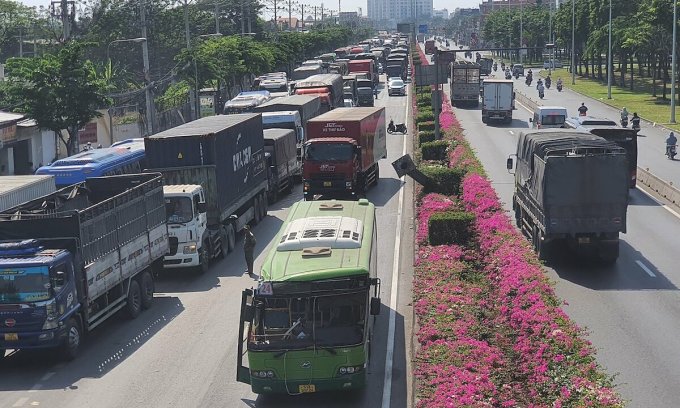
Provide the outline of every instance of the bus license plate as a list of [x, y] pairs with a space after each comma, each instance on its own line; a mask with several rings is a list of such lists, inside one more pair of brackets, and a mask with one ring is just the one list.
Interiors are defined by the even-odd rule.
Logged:
[[302, 393], [314, 393], [315, 391], [315, 385], [311, 384], [308, 384], [304, 385], [299, 385], [299, 392]]
[[326, 187], [330, 187], [332, 186], [332, 182], [328, 181], [324, 181], [323, 186]]
[[18, 334], [16, 333], [5, 333], [4, 336], [4, 340], [7, 341], [18, 341]]

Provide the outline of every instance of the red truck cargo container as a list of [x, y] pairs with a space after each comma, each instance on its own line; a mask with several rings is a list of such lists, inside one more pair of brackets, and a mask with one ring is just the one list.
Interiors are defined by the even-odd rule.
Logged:
[[434, 54], [436, 50], [435, 40], [428, 40], [426, 41], [425, 42], [425, 54]]
[[366, 59], [364, 60], [349, 60], [349, 73], [367, 73], [369, 77], [373, 82], [375, 87], [377, 84], [377, 78], [375, 74], [378, 70], [375, 70], [375, 61]]
[[385, 113], [384, 107], [359, 107], [355, 108], [339, 108], [311, 119], [307, 123], [307, 141], [304, 147], [303, 172], [303, 189], [305, 200], [311, 200], [318, 194], [328, 197], [348, 197], [358, 198], [364, 194], [368, 187], [378, 182], [379, 178], [378, 160], [387, 157]]

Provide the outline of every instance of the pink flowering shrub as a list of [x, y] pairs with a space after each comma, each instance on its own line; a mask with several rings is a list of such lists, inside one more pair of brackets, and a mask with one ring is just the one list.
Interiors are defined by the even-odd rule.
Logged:
[[[513, 227], [488, 179], [483, 176], [483, 170], [466, 140], [449, 103], [445, 100], [440, 119], [444, 140], [450, 140], [454, 147], [449, 153], [449, 166], [465, 169], [467, 174], [463, 180], [460, 197], [449, 197], [438, 194], [427, 194], [417, 204], [417, 247], [413, 288], [414, 306], [418, 327], [416, 334], [418, 347], [415, 358], [417, 408], [472, 407], [525, 407], [530, 408], [603, 407], [623, 407], [623, 402], [613, 388], [612, 378], [603, 373], [595, 359], [595, 352], [586, 335], [561, 309], [562, 302], [558, 299], [526, 239]], [[427, 242], [429, 219], [435, 212], [453, 210], [471, 211], [475, 216], [473, 241], [468, 249], [453, 245], [429, 246]]]

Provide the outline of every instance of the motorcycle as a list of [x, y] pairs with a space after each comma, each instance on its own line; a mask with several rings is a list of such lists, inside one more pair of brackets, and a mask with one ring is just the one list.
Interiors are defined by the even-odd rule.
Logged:
[[497, 64], [494, 64], [493, 67], [493, 71], [496, 72], [498, 67]]
[[632, 120], [632, 129], [639, 132], [640, 128], [641, 130], [640, 124], [640, 120], [638, 119], [636, 120]]
[[628, 125], [628, 119], [627, 117], [623, 117], [620, 122], [621, 126], [621, 127], [626, 128]]
[[525, 80], [525, 84], [528, 86], [530, 86], [532, 81], [532, 77], [531, 76], [527, 76]]
[[540, 100], [541, 99], [545, 98], [544, 97], [544, 92], [543, 90], [539, 90], [538, 92]]
[[390, 134], [398, 133], [402, 134], [406, 134], [407, 132], [407, 128], [405, 124], [404, 123], [396, 124], [395, 126], [395, 124], [391, 122], [388, 126], [386, 131]]
[[558, 82], [557, 87], [558, 92], [561, 92], [563, 87], [561, 83], [559, 83]]
[[512, 75], [508, 72], [506, 72], [505, 77], [506, 80], [510, 80], [512, 77]]
[[549, 89], [551, 85], [551, 81], [548, 77], [545, 81], [545, 85], [546, 89]]
[[671, 160], [673, 160], [677, 153], [677, 145], [667, 145], [666, 148], [666, 156]]

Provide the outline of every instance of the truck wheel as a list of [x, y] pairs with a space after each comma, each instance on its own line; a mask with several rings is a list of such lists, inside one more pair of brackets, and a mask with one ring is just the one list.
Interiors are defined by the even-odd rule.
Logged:
[[236, 237], [235, 236], [235, 231], [233, 225], [229, 225], [226, 227], [226, 231], [228, 247], [227, 252], [232, 252], [235, 248]]
[[221, 226], [219, 232], [220, 246], [220, 250], [219, 259], [224, 259], [229, 250], [228, 248], [227, 233], [225, 229], [225, 227]]
[[538, 259], [542, 261], [547, 261], [549, 258], [549, 245], [544, 239], [544, 233], [536, 227], [534, 227], [534, 237], [535, 241], [534, 246]]
[[486, 124], [488, 120], [487, 119], [486, 117], [482, 116], [482, 123]]
[[294, 177], [292, 176], [291, 175], [288, 179], [288, 184], [286, 189], [285, 190], [286, 194], [291, 194], [293, 190], [294, 181]]
[[148, 309], [152, 306], [153, 302], [154, 287], [154, 283], [153, 279], [151, 275], [147, 270], [141, 274], [139, 281], [141, 288], [141, 305], [144, 310]]
[[129, 318], [134, 319], [140, 315], [142, 307], [142, 295], [139, 284], [136, 280], [131, 280], [127, 299], [126, 310]]
[[208, 244], [204, 242], [199, 252], [199, 261], [200, 263], [197, 269], [198, 269], [199, 274], [203, 274], [207, 273], [209, 269], [210, 257], [210, 249]]
[[260, 210], [260, 220], [265, 219], [267, 215], [267, 209], [268, 205], [265, 199], [265, 196], [263, 192], [262, 196]]
[[61, 348], [62, 353], [64, 357], [67, 361], [73, 360], [77, 356], [79, 349], [81, 341], [81, 329], [79, 321], [76, 317], [72, 317], [67, 321], [66, 328], [66, 338]]
[[605, 266], [610, 266], [616, 263], [619, 255], [619, 243], [612, 243], [600, 244], [598, 251], [598, 257], [601, 264]]

